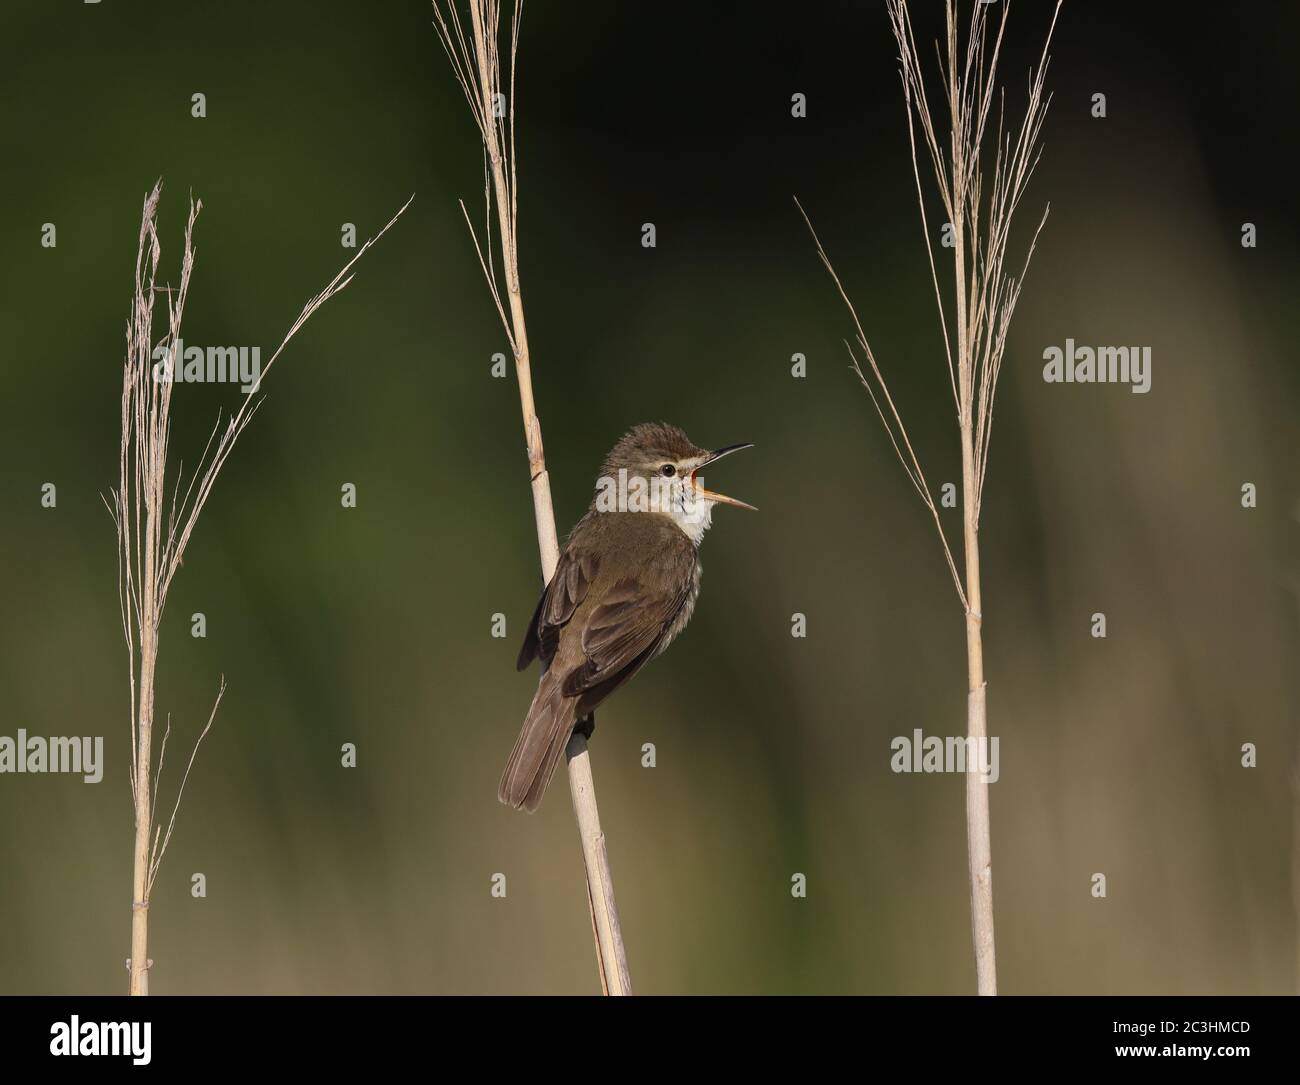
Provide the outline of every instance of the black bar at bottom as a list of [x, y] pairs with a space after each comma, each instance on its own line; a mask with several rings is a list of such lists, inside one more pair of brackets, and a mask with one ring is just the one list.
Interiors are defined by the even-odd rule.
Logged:
[[756, 1065], [765, 1072], [839, 1065], [852, 1076], [906, 1066], [927, 1071], [944, 1068], [1035, 1069], [1204, 1064], [1238, 1073], [1294, 1064], [1297, 1000], [1279, 997], [1002, 997], [995, 999], [943, 997], [708, 998], [284, 997], [56, 997], [0, 998], [0, 1063], [6, 1070], [79, 1068], [92, 1074], [112, 1063], [141, 1073], [170, 1069], [210, 1071], [275, 1068], [337, 1073], [391, 1069], [490, 1077], [516, 1064], [553, 1073], [584, 1066], [581, 1076], [601, 1079], [630, 1070], [697, 1074], [710, 1068], [729, 1074]]

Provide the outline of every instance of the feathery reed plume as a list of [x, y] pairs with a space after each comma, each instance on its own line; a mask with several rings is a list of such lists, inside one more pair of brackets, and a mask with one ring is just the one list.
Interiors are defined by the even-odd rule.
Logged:
[[[210, 729], [226, 687], [223, 675], [210, 716], [191, 752], [165, 831], [154, 819], [154, 803], [164, 764], [171, 722], [168, 718], [155, 768], [153, 757], [154, 693], [160, 625], [168, 593], [200, 515], [230, 451], [261, 403], [252, 390], [222, 428], [220, 411], [197, 467], [182, 494], [183, 467], [178, 469], [169, 507], [166, 493], [172, 398], [183, 316], [194, 262], [193, 227], [203, 204], [191, 197], [179, 287], [157, 285], [161, 249], [156, 220], [161, 191], [160, 180], [144, 200], [135, 271], [133, 303], [128, 321], [121, 408], [120, 482], [105, 502], [117, 526], [119, 557], [119, 597], [130, 672], [132, 747], [130, 779], [135, 817], [130, 975], [130, 994], [148, 994], [148, 913], [151, 890], [172, 835], [182, 794], [200, 745]], [[393, 225], [410, 204], [410, 198], [382, 230], [364, 244], [321, 292], [308, 301], [257, 378], [259, 385], [291, 339], [321, 306], [349, 284], [355, 263]], [[166, 331], [156, 345], [153, 338], [154, 306], [159, 296], [166, 298]], [[161, 365], [164, 379], [156, 379], [155, 370]]]
[[[453, 0], [441, 4], [434, 0], [433, 7], [439, 36], [480, 133], [484, 152], [485, 243], [481, 245], [463, 200], [459, 202], [492, 297], [515, 358], [532, 489], [537, 534], [544, 582], [549, 582], [559, 559], [559, 548], [540, 425], [533, 401], [530, 358], [518, 269], [514, 87], [522, 0], [516, 0], [511, 24], [508, 95], [503, 92], [499, 45], [500, 0], [469, 0], [469, 27], [465, 26]], [[586, 737], [575, 730], [566, 748], [571, 794], [581, 837], [594, 939], [603, 992], [616, 995], [631, 994], [631, 984], [604, 835], [601, 830]], [[492, 213], [495, 206], [503, 269], [498, 274], [492, 251]], [[503, 300], [499, 278], [504, 279], [505, 304]]]
[[[968, 682], [966, 809], [972, 928], [979, 994], [997, 992], [988, 793], [978, 754], [987, 741], [986, 688], [983, 665], [979, 519], [992, 430], [993, 406], [1010, 322], [1047, 210], [1033, 234], [1018, 278], [1004, 271], [1011, 223], [1041, 154], [1039, 139], [1050, 97], [1043, 94], [1049, 47], [1061, 5], [1057, 0], [1037, 68], [1030, 73], [1025, 118], [1013, 134], [1006, 120], [1004, 91], [996, 90], [996, 70], [1011, 3], [1004, 3], [990, 48], [988, 4], [975, 2], [964, 49], [959, 47], [959, 21], [954, 0], [947, 0], [945, 48], [936, 47], [951, 130], [942, 144], [927, 93], [906, 0], [885, 0], [900, 55], [900, 71], [915, 184], [959, 432], [962, 469], [964, 579], [953, 556], [930, 487], [857, 314], [806, 213], [799, 207], [824, 263], [851, 315], [858, 348], [868, 364], [865, 373], [852, 346], [847, 344], [853, 368], [869, 395], [907, 476], [934, 522], [965, 618]], [[949, 314], [936, 263], [921, 176], [921, 157], [928, 158], [953, 238], [953, 295]], [[991, 164], [983, 148], [996, 97], [996, 127]], [[992, 167], [986, 187], [984, 166]]]

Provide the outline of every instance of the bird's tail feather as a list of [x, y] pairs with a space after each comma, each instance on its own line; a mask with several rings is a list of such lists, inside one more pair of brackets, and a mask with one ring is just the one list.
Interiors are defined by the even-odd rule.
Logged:
[[514, 808], [522, 807], [531, 813], [536, 810], [555, 771], [575, 724], [577, 698], [564, 696], [560, 676], [548, 670], [542, 678], [500, 782], [498, 796], [501, 802]]

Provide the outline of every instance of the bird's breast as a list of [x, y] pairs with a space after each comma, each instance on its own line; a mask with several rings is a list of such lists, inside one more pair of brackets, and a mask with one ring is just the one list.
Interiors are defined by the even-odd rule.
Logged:
[[667, 629], [656, 654], [661, 654], [686, 626], [690, 620], [700, 591], [702, 567], [697, 558], [692, 571], [690, 587], [686, 598], [680, 610]]

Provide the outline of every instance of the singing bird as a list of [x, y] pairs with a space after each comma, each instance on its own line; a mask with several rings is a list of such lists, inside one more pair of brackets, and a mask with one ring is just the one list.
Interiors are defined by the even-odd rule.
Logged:
[[544, 672], [499, 786], [498, 799], [512, 807], [536, 811], [575, 727], [590, 735], [590, 714], [608, 696], [666, 648], [689, 622], [699, 593], [701, 572], [698, 550], [717, 503], [758, 511], [752, 505], [704, 488], [699, 471], [727, 454], [753, 446], [741, 443], [710, 451], [697, 447], [680, 428], [664, 423], [637, 424], [614, 445], [603, 465], [591, 506], [573, 529], [537, 605], [516, 663], [520, 671], [540, 657]]

